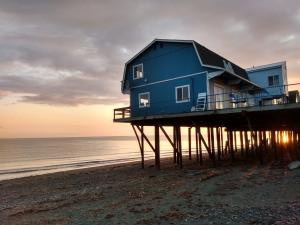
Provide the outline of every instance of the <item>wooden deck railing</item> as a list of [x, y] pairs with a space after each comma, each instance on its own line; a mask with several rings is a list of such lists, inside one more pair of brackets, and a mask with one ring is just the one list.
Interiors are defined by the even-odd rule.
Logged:
[[114, 120], [129, 118], [131, 117], [131, 112], [130, 107], [122, 107], [124, 108], [120, 108], [114, 109]]

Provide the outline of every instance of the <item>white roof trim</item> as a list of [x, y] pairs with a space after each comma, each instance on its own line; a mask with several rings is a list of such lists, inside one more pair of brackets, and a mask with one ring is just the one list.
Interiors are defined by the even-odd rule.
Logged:
[[227, 70], [223, 69], [223, 70], [210, 73], [208, 73], [208, 79], [211, 79], [221, 75], [225, 72], [226, 72], [244, 81], [253, 85], [254, 86], [259, 87], [257, 88], [262, 88], [262, 87], [252, 82], [251, 81], [240, 76]]
[[256, 70], [266, 69], [271, 67], [280, 66], [284, 66], [286, 65], [286, 61], [281, 61], [283, 62], [278, 62], [270, 64], [263, 65], [259, 66], [255, 66], [250, 68], [245, 69], [248, 73], [248, 71], [250, 72]]
[[219, 76], [225, 72], [224, 70], [220, 70], [218, 71], [213, 72], [209, 73], [208, 74], [208, 79], [211, 79], [215, 77]]

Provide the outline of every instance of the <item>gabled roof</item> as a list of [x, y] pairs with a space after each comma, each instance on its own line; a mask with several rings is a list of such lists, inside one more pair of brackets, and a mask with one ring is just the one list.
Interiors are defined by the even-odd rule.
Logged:
[[195, 41], [195, 45], [198, 53], [202, 61], [202, 64], [206, 65], [213, 66], [225, 69], [225, 63], [230, 63], [235, 74], [236, 74], [244, 78], [248, 79], [248, 77], [247, 73], [244, 69], [240, 67], [228, 60], [214, 52], [210, 50], [196, 42]]
[[249, 80], [248, 77], [247, 72], [242, 68], [214, 52], [201, 45], [193, 40], [186, 40], [166, 39], [154, 39], [154, 40], [134, 56], [128, 61], [126, 62], [124, 70], [123, 79], [122, 91], [124, 91], [124, 82], [126, 71], [127, 65], [141, 54], [156, 42], [166, 42], [185, 43], [189, 43], [193, 45], [198, 57], [200, 64], [203, 66], [221, 70], [228, 71], [244, 80]]

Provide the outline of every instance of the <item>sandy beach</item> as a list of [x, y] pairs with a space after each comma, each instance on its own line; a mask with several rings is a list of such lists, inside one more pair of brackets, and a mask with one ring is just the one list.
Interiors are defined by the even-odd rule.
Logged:
[[284, 163], [275, 162], [262, 165], [255, 163], [238, 163], [234, 165], [227, 164], [213, 168], [206, 166], [201, 168], [193, 161], [185, 160], [184, 169], [179, 169], [173, 164], [171, 159], [163, 159], [162, 168], [159, 172], [152, 166], [154, 161], [147, 161], [145, 170], [141, 169], [139, 163], [132, 163], [85, 169], [11, 180], [0, 182], [0, 220], [2, 225], [49, 224], [300, 224], [300, 169], [289, 171]]

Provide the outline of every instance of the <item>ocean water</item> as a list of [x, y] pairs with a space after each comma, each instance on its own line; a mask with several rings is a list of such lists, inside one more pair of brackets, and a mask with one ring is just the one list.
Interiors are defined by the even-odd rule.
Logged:
[[[140, 152], [138, 143], [135, 137], [79, 137], [74, 138], [37, 138], [15, 139], [0, 139], [0, 180], [4, 180], [28, 176], [71, 170], [82, 168], [92, 167], [105, 165], [122, 163], [140, 160]], [[167, 140], [161, 140], [161, 157], [167, 157], [172, 155], [172, 149]], [[145, 159], [153, 158], [154, 154], [145, 141]], [[186, 149], [187, 142], [183, 141], [183, 149]]]

